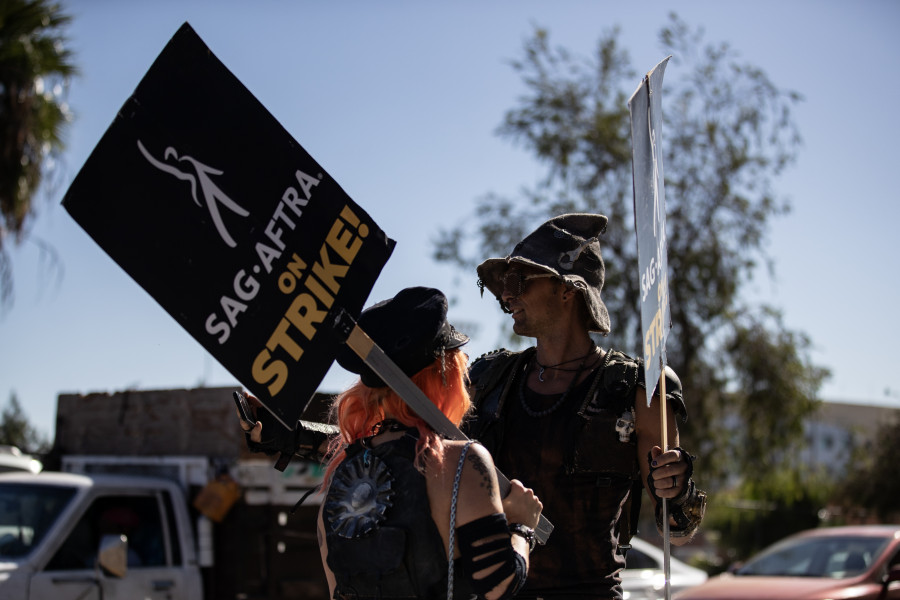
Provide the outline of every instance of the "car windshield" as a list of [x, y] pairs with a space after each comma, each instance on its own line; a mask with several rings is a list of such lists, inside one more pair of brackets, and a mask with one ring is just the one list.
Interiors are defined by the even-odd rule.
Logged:
[[877, 558], [889, 540], [884, 537], [858, 536], [836, 536], [786, 539], [774, 545], [753, 558], [735, 572], [739, 575], [815, 577], [842, 578], [855, 576], [866, 570]]
[[38, 546], [46, 533], [51, 527], [75, 493], [75, 488], [70, 487], [23, 484], [5, 484], [0, 487], [0, 559], [15, 559], [24, 557], [34, 548]]

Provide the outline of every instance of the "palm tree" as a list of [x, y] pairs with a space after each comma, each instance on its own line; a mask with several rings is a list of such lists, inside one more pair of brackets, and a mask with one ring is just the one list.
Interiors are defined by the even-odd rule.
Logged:
[[62, 130], [71, 117], [64, 98], [70, 76], [76, 73], [71, 52], [65, 48], [66, 39], [62, 31], [72, 18], [62, 13], [59, 5], [43, 0], [1, 0], [0, 5], [0, 308], [7, 307], [12, 303], [12, 271], [8, 249], [8, 240], [20, 243], [27, 234], [27, 226], [35, 211], [33, 198], [45, 174], [50, 171], [63, 148]]

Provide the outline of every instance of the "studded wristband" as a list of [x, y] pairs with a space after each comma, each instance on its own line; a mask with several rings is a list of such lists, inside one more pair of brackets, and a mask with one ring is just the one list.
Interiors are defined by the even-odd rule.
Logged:
[[536, 543], [536, 541], [534, 529], [520, 523], [512, 523], [508, 525], [510, 533], [514, 535], [518, 535], [527, 541], [530, 552], [534, 550]]

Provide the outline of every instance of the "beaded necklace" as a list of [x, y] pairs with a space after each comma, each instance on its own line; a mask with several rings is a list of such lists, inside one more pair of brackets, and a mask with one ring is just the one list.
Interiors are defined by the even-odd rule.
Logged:
[[[526, 362], [522, 372], [519, 388], [519, 398], [520, 404], [525, 412], [532, 417], [542, 417], [552, 413], [564, 404], [570, 393], [577, 385], [580, 377], [590, 357], [594, 356], [597, 350], [601, 350], [598, 346], [594, 346], [591, 352], [586, 355], [581, 357], [582, 361], [576, 369], [558, 369], [575, 373], [568, 387], [554, 404], [548, 408], [543, 410], [535, 410], [528, 405], [525, 397], [526, 393], [527, 375], [530, 361]], [[594, 370], [599, 365], [596, 363], [586, 370], [590, 371]], [[534, 361], [540, 366], [535, 355]], [[542, 380], [539, 375], [539, 380], [544, 381]]]

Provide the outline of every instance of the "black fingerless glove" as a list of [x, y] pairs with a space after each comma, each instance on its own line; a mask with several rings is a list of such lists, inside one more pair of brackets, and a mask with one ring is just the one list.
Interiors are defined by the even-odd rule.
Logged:
[[288, 453], [292, 454], [295, 447], [295, 431], [289, 430], [267, 410], [259, 407], [256, 412], [256, 418], [262, 425], [262, 438], [260, 442], [251, 441], [250, 432], [245, 432], [245, 437], [249, 451], [256, 453], [264, 453], [269, 456], [279, 453]]
[[312, 422], [298, 421], [293, 430], [288, 430], [266, 410], [262, 409], [257, 412], [257, 418], [263, 425], [261, 442], [253, 442], [248, 432], [244, 434], [249, 451], [256, 453], [264, 453], [270, 456], [279, 454], [283, 457], [288, 457], [296, 455], [303, 459], [322, 463], [324, 455], [320, 449], [332, 436], [337, 435], [337, 430], [334, 426]]

